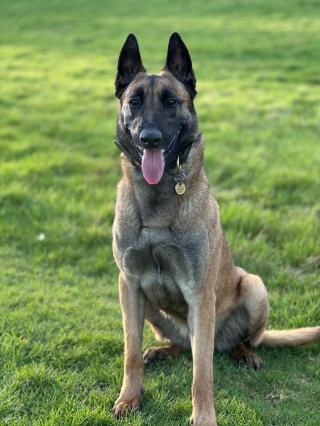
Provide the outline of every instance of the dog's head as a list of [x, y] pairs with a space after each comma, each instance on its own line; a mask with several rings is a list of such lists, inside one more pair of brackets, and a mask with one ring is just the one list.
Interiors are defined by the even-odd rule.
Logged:
[[129, 35], [120, 53], [118, 64], [118, 70], [115, 82], [116, 90], [116, 96], [120, 102], [120, 110], [117, 125], [117, 145], [134, 164], [141, 166], [142, 172], [148, 183], [157, 184], [160, 180], [164, 171], [174, 167], [179, 156], [181, 164], [185, 161], [192, 145], [198, 138], [199, 134], [197, 118], [193, 103], [196, 92], [196, 81], [189, 53], [179, 34], [175, 33], [170, 38], [165, 66], [160, 75], [147, 75], [145, 68], [143, 67], [137, 41], [133, 34]]

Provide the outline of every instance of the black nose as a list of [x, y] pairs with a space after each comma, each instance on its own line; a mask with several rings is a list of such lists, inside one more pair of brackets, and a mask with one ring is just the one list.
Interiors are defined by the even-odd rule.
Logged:
[[140, 140], [145, 149], [157, 149], [159, 146], [162, 140], [162, 136], [161, 132], [155, 129], [146, 129], [141, 132], [140, 136]]

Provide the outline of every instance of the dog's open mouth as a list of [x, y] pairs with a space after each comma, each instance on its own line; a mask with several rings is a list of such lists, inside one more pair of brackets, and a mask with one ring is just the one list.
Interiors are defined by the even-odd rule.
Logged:
[[158, 149], [154, 150], [150, 149], [144, 149], [142, 155], [142, 164], [141, 164], [143, 175], [146, 180], [149, 184], [157, 184], [161, 179], [164, 171], [165, 163], [165, 157], [173, 150], [179, 136], [182, 126], [176, 134], [173, 139], [171, 143], [166, 150], [162, 149]]

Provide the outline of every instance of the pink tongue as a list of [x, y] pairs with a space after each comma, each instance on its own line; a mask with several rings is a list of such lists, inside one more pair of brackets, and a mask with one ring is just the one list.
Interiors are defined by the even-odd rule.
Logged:
[[142, 160], [142, 169], [143, 175], [146, 180], [149, 184], [157, 184], [160, 180], [163, 174], [164, 170], [164, 162], [162, 152], [162, 150], [153, 150], [149, 149], [149, 150], [145, 149]]

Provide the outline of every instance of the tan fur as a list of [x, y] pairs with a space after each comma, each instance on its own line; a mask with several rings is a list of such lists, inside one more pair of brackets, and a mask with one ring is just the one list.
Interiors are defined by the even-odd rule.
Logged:
[[[191, 348], [193, 353], [192, 422], [194, 426], [216, 426], [213, 389], [213, 349], [220, 351], [233, 351], [240, 364], [252, 366], [258, 370], [262, 364], [260, 358], [246, 348], [244, 342], [255, 346], [261, 343], [268, 345], [292, 345], [309, 343], [319, 338], [320, 327], [280, 332], [265, 330], [269, 312], [269, 304], [266, 289], [260, 277], [250, 274], [234, 265], [230, 250], [221, 227], [219, 208], [211, 193], [203, 167], [204, 142], [201, 135], [182, 167], [185, 174], [186, 193], [181, 197], [174, 192], [174, 169], [166, 171], [157, 185], [149, 185], [129, 159], [122, 154], [120, 159], [124, 177], [119, 184], [113, 235], [114, 256], [121, 272], [119, 281], [125, 338], [125, 361], [123, 386], [119, 397], [115, 404], [114, 412], [117, 417], [125, 416], [128, 411], [136, 411], [141, 405], [143, 389], [143, 358], [141, 352], [143, 323], [146, 318], [159, 338], [173, 342], [170, 346], [148, 350], [144, 356], [145, 360], [177, 355], [184, 349]], [[120, 101], [120, 108], [126, 108], [126, 100], [139, 84], [152, 99], [163, 86], [168, 85], [183, 99], [184, 105], [181, 110], [186, 120], [190, 118], [190, 98], [183, 85], [168, 73], [164, 73], [152, 88], [141, 72], [126, 91]], [[147, 112], [153, 114], [151, 102]]]
[[308, 344], [313, 342], [320, 338], [320, 327], [306, 327], [308, 328], [303, 328], [291, 330], [276, 331], [276, 330], [265, 331], [262, 337], [261, 343], [266, 346], [295, 346]]
[[125, 415], [127, 411], [136, 411], [141, 405], [144, 388], [142, 377], [143, 371], [143, 361], [141, 351], [143, 325], [146, 302], [145, 297], [141, 291], [133, 291], [127, 284], [124, 275], [120, 272], [119, 282], [121, 303], [123, 312], [123, 321], [125, 336], [125, 359], [123, 385], [120, 395], [114, 406], [114, 413], [116, 417], [121, 417]]

